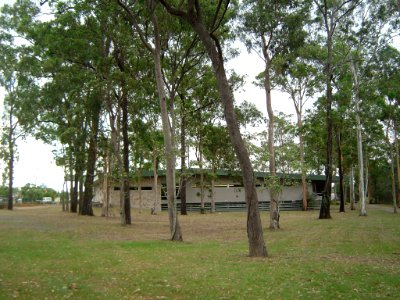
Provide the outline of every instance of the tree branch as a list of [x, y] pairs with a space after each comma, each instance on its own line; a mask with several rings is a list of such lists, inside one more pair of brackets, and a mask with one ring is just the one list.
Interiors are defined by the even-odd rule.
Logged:
[[158, 0], [159, 3], [161, 3], [161, 5], [165, 7], [165, 8], [170, 14], [181, 17], [187, 20], [187, 13], [186, 13], [183, 11], [175, 8], [170, 5], [167, 1], [163, 0]]
[[127, 13], [128, 19], [128, 20], [130, 23], [135, 29], [135, 30], [138, 34], [140, 39], [146, 48], [152, 53], [154, 52], [154, 48], [148, 43], [142, 31], [138, 25], [136, 21], [136, 17], [133, 13], [131, 9], [124, 3], [120, 0], [116, 0], [118, 5]]

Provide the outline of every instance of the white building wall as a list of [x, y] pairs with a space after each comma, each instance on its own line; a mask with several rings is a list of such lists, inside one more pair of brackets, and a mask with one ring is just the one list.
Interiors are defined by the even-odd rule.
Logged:
[[[243, 186], [234, 186], [235, 183], [232, 183], [232, 181], [224, 180], [216, 182], [215, 193], [215, 202], [245, 202], [245, 192]], [[285, 201], [302, 200], [302, 188], [301, 184], [297, 185], [291, 186], [286, 186], [282, 187], [282, 193], [280, 199], [281, 201]], [[187, 187], [187, 203], [200, 203], [201, 199], [200, 195], [201, 191], [200, 187], [198, 187], [198, 184], [189, 183]], [[269, 190], [264, 187], [257, 187], [258, 201], [269, 202], [270, 200], [270, 195]], [[206, 185], [205, 192], [205, 202], [211, 202], [211, 187]], [[308, 188], [309, 192], [312, 193], [312, 187], [309, 183]], [[237, 185], [240, 183], [236, 183]]]

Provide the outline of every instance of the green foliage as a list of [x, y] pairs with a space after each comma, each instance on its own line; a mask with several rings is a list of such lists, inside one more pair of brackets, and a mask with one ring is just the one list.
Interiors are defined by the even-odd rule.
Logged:
[[206, 137], [203, 143], [203, 149], [204, 157], [210, 162], [212, 170], [215, 172], [218, 169], [222, 169], [233, 170], [236, 165], [236, 160], [235, 156], [226, 127], [210, 125], [206, 125], [204, 128], [204, 133]]
[[8, 195], [8, 187], [3, 185], [0, 185], [0, 198], [2, 198], [6, 199]]
[[37, 186], [29, 183], [22, 187], [20, 192], [23, 202], [35, 202], [35, 201], [43, 199], [45, 197], [51, 197], [54, 202], [55, 199], [58, 195], [58, 193], [54, 190], [45, 186]]

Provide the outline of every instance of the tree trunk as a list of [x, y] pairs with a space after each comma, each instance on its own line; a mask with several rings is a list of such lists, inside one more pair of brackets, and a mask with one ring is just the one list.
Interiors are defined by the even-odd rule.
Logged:
[[65, 190], [65, 194], [61, 197], [62, 210], [63, 212], [67, 211], [65, 209], [65, 199], [67, 195], [68, 191], [67, 176], [67, 172], [65, 167], [64, 169], [65, 179], [63, 185], [63, 193]]
[[86, 215], [93, 216], [92, 204], [93, 192], [93, 188], [94, 176], [96, 160], [96, 141], [94, 141], [95, 137], [92, 137], [90, 142], [89, 145], [88, 153], [87, 172], [86, 177], [84, 194], [81, 213], [82, 215]]
[[9, 115], [9, 122], [8, 143], [9, 150], [8, 167], [8, 196], [7, 194], [8, 202], [8, 210], [13, 210], [13, 187], [14, 165], [14, 147], [15, 143], [14, 136], [13, 112], [13, 96], [11, 95], [11, 99]]
[[396, 193], [395, 182], [395, 176], [394, 163], [395, 165], [394, 159], [393, 146], [391, 142], [390, 143], [389, 135], [390, 121], [389, 121], [386, 134], [386, 139], [389, 146], [390, 157], [391, 175], [391, 184], [393, 207], [393, 212], [396, 213], [397, 213]]
[[123, 181], [124, 209], [124, 213], [125, 219], [124, 224], [131, 224], [131, 215], [130, 192], [130, 177], [129, 154], [129, 148], [128, 125], [128, 95], [126, 91], [124, 86], [126, 85], [124, 81], [122, 82], [123, 88], [123, 93], [121, 98], [122, 120], [122, 128], [123, 150]]
[[[268, 116], [269, 120], [268, 125], [268, 141], [269, 163], [269, 172], [272, 179], [273, 185], [280, 183], [276, 178], [275, 156], [274, 141], [274, 115], [272, 107], [271, 86], [270, 69], [271, 63], [269, 55], [267, 51], [267, 47], [266, 42], [264, 36], [262, 36], [262, 43], [263, 53], [265, 61], [264, 87], [266, 95], [266, 103]], [[270, 222], [269, 229], [280, 229], [279, 220], [280, 216], [279, 211], [279, 196], [277, 192], [280, 187], [270, 186]]]
[[221, 48], [215, 39], [213, 39], [207, 31], [203, 23], [196, 19], [195, 15], [189, 15], [189, 22], [199, 36], [211, 60], [224, 109], [224, 112], [231, 141], [239, 161], [242, 173], [245, 192], [245, 198], [247, 205], [247, 232], [249, 243], [249, 255], [252, 257], [263, 257], [267, 256], [267, 252], [264, 240], [262, 226], [258, 206], [258, 200], [253, 169], [248, 153], [241, 135], [234, 107], [233, 95], [226, 75]]
[[79, 180], [79, 197], [78, 201], [79, 203], [79, 207], [82, 207], [83, 205], [84, 189], [84, 183], [83, 174], [82, 172]]
[[393, 146], [389, 141], [390, 146], [391, 168], [391, 178], [392, 192], [393, 208], [393, 212], [396, 213], [397, 213], [396, 193], [395, 183], [395, 179], [394, 162]]
[[365, 150], [365, 168], [364, 166], [365, 172], [365, 189], [364, 193], [366, 200], [366, 202], [368, 198], [368, 203], [370, 203], [370, 199], [368, 191], [369, 191], [369, 161], [367, 147], [366, 145]]
[[110, 169], [110, 151], [108, 151], [108, 153], [105, 158], [104, 161], [104, 165], [103, 186], [103, 195], [102, 212], [101, 216], [106, 217], [107, 217], [111, 214], [109, 213], [110, 195], [109, 177]]
[[153, 52], [155, 64], [155, 74], [158, 93], [160, 103], [162, 123], [164, 139], [167, 170], [166, 171], [167, 196], [168, 200], [169, 222], [170, 226], [171, 240], [176, 241], [183, 241], [182, 234], [178, 219], [176, 203], [175, 164], [175, 150], [173, 146], [173, 138], [174, 132], [171, 132], [171, 128], [168, 113], [167, 102], [162, 74], [161, 63], [161, 43], [160, 39], [157, 19], [153, 10], [152, 18], [154, 29], [154, 38], [155, 48]]
[[159, 211], [158, 194], [158, 175], [157, 164], [158, 166], [157, 159], [157, 155], [153, 150], [153, 175], [154, 179], [153, 184], [154, 197], [153, 208], [151, 212], [151, 213], [155, 215]]
[[355, 210], [355, 197], [354, 180], [354, 168], [352, 165], [351, 169], [350, 180], [350, 208], [351, 210]]
[[350, 64], [353, 79], [354, 89], [354, 98], [356, 114], [357, 134], [357, 146], [358, 158], [359, 180], [359, 189], [360, 209], [359, 216], [367, 216], [366, 207], [365, 195], [364, 180], [364, 164], [362, 144], [362, 136], [361, 121], [359, 113], [360, 113], [359, 103], [359, 99], [358, 90], [359, 92], [358, 75], [354, 64], [354, 60]]
[[[321, 204], [320, 210], [319, 219], [331, 219], [330, 211], [331, 191], [332, 185], [333, 159], [332, 155], [333, 151], [333, 130], [332, 107], [333, 98], [332, 91], [332, 80], [333, 74], [332, 70], [333, 54], [333, 46], [332, 36], [333, 32], [329, 29], [330, 27], [326, 24], [327, 36], [327, 46], [328, 55], [326, 67], [326, 102], [325, 106], [326, 114], [327, 139], [326, 146], [325, 179], [325, 182]], [[327, 22], [328, 16], [324, 16]]]
[[265, 246], [261, 221], [258, 206], [258, 201], [253, 170], [249, 156], [240, 132], [234, 107], [233, 95], [225, 72], [222, 49], [218, 39], [208, 32], [202, 20], [201, 11], [196, 8], [194, 2], [188, 2], [188, 12], [177, 11], [172, 8], [163, 0], [159, 0], [170, 13], [185, 19], [198, 35], [204, 46], [211, 61], [224, 109], [225, 118], [231, 141], [238, 159], [242, 173], [248, 212], [247, 217], [247, 231], [249, 243], [249, 255], [253, 257], [263, 257], [267, 256], [267, 251]]
[[89, 139], [88, 157], [87, 162], [85, 186], [82, 206], [82, 210], [81, 214], [86, 215], [93, 216], [92, 204], [93, 192], [93, 185], [95, 174], [95, 169], [97, 157], [97, 139], [99, 126], [101, 105], [99, 97], [98, 99], [94, 99], [91, 109], [92, 109], [90, 140]]
[[[211, 213], [215, 213], [215, 183], [214, 176], [211, 180]], [[213, 176], [215, 174], [215, 170], [214, 172]]]
[[307, 209], [308, 204], [307, 200], [308, 196], [308, 190], [306, 178], [306, 173], [304, 153], [304, 137], [301, 129], [302, 127], [302, 117], [303, 101], [302, 96], [300, 93], [298, 101], [296, 101], [296, 93], [293, 91], [291, 94], [292, 101], [293, 101], [296, 112], [297, 118], [297, 127], [299, 131], [299, 143], [300, 165], [301, 170], [302, 190], [302, 207], [303, 211], [306, 211]]
[[357, 121], [357, 145], [358, 153], [359, 175], [359, 194], [360, 200], [360, 216], [365, 216], [367, 215], [366, 210], [365, 191], [364, 186], [364, 169], [363, 158], [362, 143], [361, 126], [361, 122], [358, 113], [356, 117]]
[[400, 206], [400, 160], [399, 155], [400, 155], [399, 151], [398, 132], [398, 124], [397, 120], [395, 120], [394, 127], [395, 148], [396, 152], [396, 157], [397, 175], [397, 202], [399, 208]]
[[181, 160], [181, 176], [180, 181], [181, 179], [180, 197], [181, 205], [180, 209], [181, 211], [181, 215], [187, 215], [186, 194], [186, 188], [187, 182], [186, 175], [184, 174], [186, 170], [186, 120], [184, 108], [184, 98], [182, 94], [180, 96], [182, 102], [181, 107], [182, 107], [181, 116], [181, 133], [180, 138], [181, 146], [180, 150]]
[[[308, 208], [308, 204], [307, 200], [308, 196], [308, 188], [306, 178], [305, 162], [304, 155], [304, 138], [302, 133], [299, 133], [299, 139], [300, 143], [299, 148], [300, 146], [300, 157], [302, 181], [302, 202], [303, 206], [302, 207], [303, 211], [306, 211]], [[299, 128], [301, 128], [301, 122], [300, 120], [300, 124]]]
[[[142, 211], [143, 202], [142, 195], [142, 180], [140, 175], [139, 174], [138, 183], [138, 189], [139, 205], [139, 212], [141, 215]], [[141, 169], [139, 169], [139, 173], [141, 173]]]
[[204, 181], [203, 164], [203, 160], [201, 142], [202, 140], [200, 136], [199, 143], [200, 143], [199, 148], [199, 153], [200, 159], [199, 157], [200, 173], [200, 202], [201, 206], [200, 209], [201, 214], [205, 214], [205, 188]]
[[9, 153], [10, 155], [8, 163], [8, 210], [13, 210], [13, 187], [14, 159], [14, 150], [12, 138], [10, 139], [9, 140]]
[[[80, 173], [79, 175], [77, 169], [77, 168], [75, 165], [75, 173], [74, 180], [74, 184], [71, 190], [71, 194], [70, 211], [73, 213], [77, 213], [78, 211], [78, 194], [79, 178]], [[71, 175], [72, 177], [72, 174]], [[71, 179], [72, 181], [72, 178]]]
[[339, 191], [340, 203], [339, 212], [345, 212], [345, 205], [344, 200], [345, 202], [344, 195], [343, 174], [342, 157], [341, 138], [340, 128], [339, 130], [338, 128], [337, 135], [337, 148], [338, 154], [337, 152], [338, 158], [339, 180]]

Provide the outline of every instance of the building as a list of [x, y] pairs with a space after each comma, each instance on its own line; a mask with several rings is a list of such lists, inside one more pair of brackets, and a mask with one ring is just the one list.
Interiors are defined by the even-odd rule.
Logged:
[[[240, 173], [234, 173], [222, 170], [217, 171], [214, 176], [210, 176], [210, 170], [204, 170], [204, 201], [206, 209], [210, 209], [211, 205], [212, 192], [211, 185], [211, 177], [214, 178], [214, 195], [216, 211], [245, 210], [246, 206], [244, 189], [241, 179]], [[154, 181], [153, 172], [149, 171], [143, 171], [141, 177], [131, 181], [130, 191], [131, 207], [135, 208], [146, 209], [167, 210], [166, 185], [165, 171], [159, 171], [158, 176], [157, 185]], [[280, 210], [302, 210], [302, 197], [301, 174], [277, 174], [281, 184], [280, 201]], [[187, 208], [188, 211], [200, 210], [201, 204], [201, 196], [200, 169], [192, 169], [187, 172], [186, 198]], [[320, 205], [321, 197], [325, 182], [325, 176], [319, 175], [307, 175], [309, 198], [308, 208], [313, 209], [319, 209]], [[270, 195], [267, 187], [268, 177], [268, 173], [256, 172], [255, 175], [257, 182], [256, 186], [257, 190], [260, 209], [265, 210], [269, 210]], [[118, 181], [109, 181], [110, 202], [111, 206], [119, 206], [120, 198], [120, 185]], [[102, 204], [105, 196], [102, 180], [97, 180], [95, 186], [93, 203]], [[177, 204], [179, 210], [180, 206], [179, 186], [177, 186]]]

